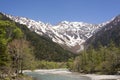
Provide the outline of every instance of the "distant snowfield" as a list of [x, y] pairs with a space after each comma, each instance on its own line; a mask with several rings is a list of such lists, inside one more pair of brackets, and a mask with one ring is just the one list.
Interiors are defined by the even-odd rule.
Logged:
[[[37, 70], [34, 70], [33, 72], [36, 72], [42, 74], [59, 74], [64, 75], [62, 74], [71, 75], [83, 76], [91, 78], [91, 80], [107, 80], [105, 79], [109, 80], [113, 79], [118, 80], [120, 80], [120, 75], [104, 75], [90, 74], [78, 74], [80, 73], [76, 74], [75, 74], [71, 72], [67, 69], [41, 69]], [[31, 70], [24, 70], [23, 72], [25, 73], [26, 72], [32, 72]]]

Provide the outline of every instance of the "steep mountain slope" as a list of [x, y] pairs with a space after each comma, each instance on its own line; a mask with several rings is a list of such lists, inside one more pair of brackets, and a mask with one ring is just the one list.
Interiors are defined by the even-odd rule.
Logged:
[[61, 43], [62, 45], [67, 47], [67, 49], [72, 50], [74, 52], [79, 52], [84, 49], [83, 43], [97, 31], [101, 26], [94, 25], [86, 23], [80, 22], [70, 22], [64, 21], [60, 23], [56, 26], [51, 27], [60, 35], [56, 35], [56, 39], [54, 40], [53, 41], [57, 43], [59, 43], [58, 41], [62, 40], [61, 41]]
[[33, 31], [29, 30], [26, 26], [15, 22], [11, 20], [7, 17], [5, 16], [1, 13], [0, 14], [0, 20], [7, 21], [9, 21], [15, 23], [15, 25], [21, 29], [24, 34], [25, 38], [26, 36], [26, 40], [27, 40], [31, 43], [34, 48], [34, 52], [36, 53], [34, 53], [37, 59], [40, 60], [55, 61], [66, 61], [70, 58], [74, 56], [72, 53], [64, 49], [59, 45], [58, 44], [53, 42], [52, 40], [47, 38], [43, 36], [41, 36], [37, 34]]
[[61, 45], [63, 47], [75, 53], [77, 53], [84, 49], [84, 45], [83, 47], [84, 42], [94, 34], [100, 29], [101, 29], [102, 25], [104, 25], [106, 24], [96, 25], [80, 22], [73, 22], [63, 21], [58, 24], [59, 25], [53, 26], [49, 24], [46, 24], [42, 22], [39, 21], [39, 22], [26, 18], [22, 17], [15, 17], [10, 15], [4, 14], [8, 17], [16, 22], [18, 22], [18, 23], [26, 25], [30, 30], [36, 32], [38, 34], [49, 38], [53, 40], [52, 41], [57, 43]]
[[113, 19], [111, 20], [113, 21], [111, 21], [107, 24], [103, 26], [103, 28], [90, 38], [86, 41], [85, 45], [88, 47], [91, 45], [95, 47], [98, 47], [99, 45], [100, 44], [104, 46], [108, 46], [111, 41], [112, 41], [118, 46], [120, 46], [120, 15], [119, 15]]

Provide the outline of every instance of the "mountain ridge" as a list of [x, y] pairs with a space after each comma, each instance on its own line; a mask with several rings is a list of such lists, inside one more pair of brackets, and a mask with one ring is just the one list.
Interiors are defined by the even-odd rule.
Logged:
[[110, 23], [113, 19], [104, 23], [100, 24], [96, 25], [98, 24], [92, 24], [81, 22], [74, 22], [62, 21], [56, 25], [53, 26], [53, 25], [46, 23], [44, 23], [40, 21], [36, 21], [28, 18], [22, 17], [16, 17], [11, 15], [5, 14], [3, 15], [5, 15], [14, 21], [19, 23], [22, 24], [26, 25], [30, 30], [35, 32], [40, 35], [45, 36], [51, 39], [52, 41], [57, 43], [66, 49], [70, 50], [71, 52], [78, 53], [82, 50], [84, 49], [84, 44], [87, 39], [88, 39], [105, 26], [106, 24]]
[[104, 27], [94, 35], [85, 42], [85, 44], [86, 48], [92, 45], [93, 47], [97, 48], [100, 46], [98, 45], [106, 46], [110, 46], [108, 45], [112, 42], [111, 41], [114, 43], [116, 44], [114, 45], [120, 46], [119, 42], [120, 43], [119, 39], [120, 41], [120, 15], [119, 15], [115, 17], [108, 23], [109, 24], [104, 25]]

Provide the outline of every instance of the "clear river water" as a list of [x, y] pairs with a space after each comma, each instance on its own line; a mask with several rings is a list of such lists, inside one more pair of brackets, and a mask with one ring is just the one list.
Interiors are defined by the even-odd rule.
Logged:
[[24, 74], [31, 76], [34, 78], [36, 79], [34, 80], [92, 80], [90, 78], [78, 75], [73, 73], [74, 74], [54, 74], [48, 73], [34, 72], [25, 72]]

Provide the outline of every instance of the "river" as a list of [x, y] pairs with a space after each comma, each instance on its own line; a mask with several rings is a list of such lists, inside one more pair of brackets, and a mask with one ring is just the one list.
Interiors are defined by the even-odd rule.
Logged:
[[70, 72], [63, 70], [65, 71], [59, 70], [54, 70], [46, 71], [42, 70], [44, 71], [38, 71], [28, 72], [24, 72], [24, 74], [31, 76], [34, 78], [36, 79], [34, 80], [92, 80], [90, 78], [78, 75], [79, 74], [72, 73], [68, 73]]
[[85, 74], [73, 73], [66, 69], [55, 69], [45, 70], [41, 69], [43, 70], [33, 70], [35, 71], [26, 70], [25, 69], [24, 74], [31, 76], [34, 78], [36, 79], [34, 80], [120, 80], [120, 75], [104, 75], [90, 74]]

